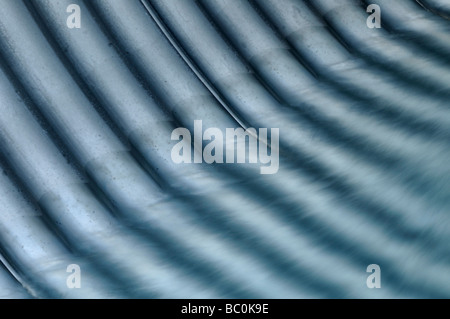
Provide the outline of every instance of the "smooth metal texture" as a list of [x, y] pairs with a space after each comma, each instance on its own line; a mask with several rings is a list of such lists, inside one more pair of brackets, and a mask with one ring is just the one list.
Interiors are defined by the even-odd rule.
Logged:
[[[0, 167], [0, 298], [443, 298], [450, 297], [450, 214], [450, 40], [446, 6], [437, 0], [380, 1], [383, 29], [369, 29], [366, 25], [368, 1], [337, 0], [235, 0], [0, 0]], [[280, 169], [275, 175], [261, 175], [258, 164], [175, 164], [171, 157], [173, 129], [184, 126], [194, 133], [194, 120], [203, 120], [203, 128], [280, 128]], [[368, 264], [379, 264], [382, 270], [382, 289], [369, 289], [366, 285]], [[73, 3], [81, 8], [81, 29], [68, 29], [66, 8]], [[81, 266], [82, 288], [70, 289], [66, 283], [70, 263]]]

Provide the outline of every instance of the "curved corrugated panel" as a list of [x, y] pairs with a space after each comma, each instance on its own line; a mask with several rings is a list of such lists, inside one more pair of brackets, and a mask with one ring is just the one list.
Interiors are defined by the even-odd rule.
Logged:
[[[450, 297], [450, 159], [450, 41], [448, 7], [442, 0], [380, 0], [382, 28], [367, 28], [367, 7], [373, 1], [227, 0], [186, 1], [182, 0], [0, 0], [0, 164], [3, 170], [0, 180], [0, 298], [446, 298]], [[193, 132], [192, 141], [199, 138], [193, 123], [201, 119], [204, 130], [211, 127], [226, 133], [226, 128], [279, 128], [279, 171], [275, 174], [260, 174], [261, 164], [175, 164], [171, 156], [176, 141], [171, 139], [173, 130], [182, 126]], [[366, 283], [370, 263], [381, 268], [381, 288], [369, 289]], [[67, 21], [72, 3], [80, 7], [82, 28], [68, 28]], [[81, 288], [71, 287], [77, 280], [69, 265], [79, 265]]]

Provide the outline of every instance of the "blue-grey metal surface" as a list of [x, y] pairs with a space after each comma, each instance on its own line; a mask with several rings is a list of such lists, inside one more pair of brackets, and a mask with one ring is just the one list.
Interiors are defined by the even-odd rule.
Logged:
[[[356, 0], [200, 0], [0, 0], [0, 274], [0, 298], [450, 298], [450, 107], [450, 39], [449, 6], [445, 0], [360, 1]], [[194, 120], [202, 120], [204, 128], [280, 128], [280, 162], [277, 174], [261, 176], [258, 164], [175, 164], [171, 157], [171, 131], [180, 126], [194, 132]], [[368, 29], [366, 7], [374, 2], [381, 7], [382, 29]], [[368, 289], [366, 267], [371, 264], [381, 265], [382, 288]], [[69, 288], [67, 267], [73, 263], [81, 268], [81, 288]], [[67, 28], [68, 5], [80, 6], [81, 28]]]

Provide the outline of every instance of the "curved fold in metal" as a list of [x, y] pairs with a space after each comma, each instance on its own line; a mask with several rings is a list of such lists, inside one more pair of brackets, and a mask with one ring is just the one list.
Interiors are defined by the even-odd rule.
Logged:
[[[366, 28], [368, 1], [230, 0], [187, 1], [183, 0], [0, 0], [0, 298], [443, 298], [450, 297], [449, 259], [450, 219], [449, 123], [450, 46], [445, 5], [436, 0], [405, 1], [380, 1], [383, 29]], [[202, 120], [203, 129], [214, 128], [223, 132], [230, 128], [280, 128], [279, 169], [275, 175], [260, 174], [260, 164], [174, 163], [172, 132], [181, 126], [196, 136], [195, 120]], [[366, 267], [375, 263], [382, 268], [382, 289], [368, 289]], [[76, 3], [81, 11], [81, 29], [67, 27], [67, 8]], [[81, 268], [81, 287], [71, 287], [71, 264]], [[185, 140], [183, 146], [201, 158], [203, 150]], [[239, 142], [234, 140], [224, 147], [237, 146]]]

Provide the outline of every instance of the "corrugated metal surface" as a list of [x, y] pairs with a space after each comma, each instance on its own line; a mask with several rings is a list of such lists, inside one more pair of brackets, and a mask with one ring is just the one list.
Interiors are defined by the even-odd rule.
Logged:
[[[382, 29], [368, 29], [366, 8], [373, 1], [219, 0], [190, 1], [180, 0], [91, 0], [0, 0], [0, 143], [2, 174], [0, 180], [0, 254], [0, 298], [328, 298], [398, 298], [449, 297], [450, 181], [449, 149], [450, 43], [448, 7], [444, 1], [375, 0], [382, 10]], [[260, 175], [260, 164], [173, 164], [171, 132], [181, 126], [193, 131], [194, 120], [203, 120], [203, 128], [280, 128], [280, 161], [278, 174]], [[381, 265], [382, 289], [369, 289], [366, 285], [368, 264]], [[80, 265], [82, 288], [69, 289], [66, 283], [69, 264]], [[66, 8], [73, 3], [81, 7], [81, 28], [68, 28]]]

